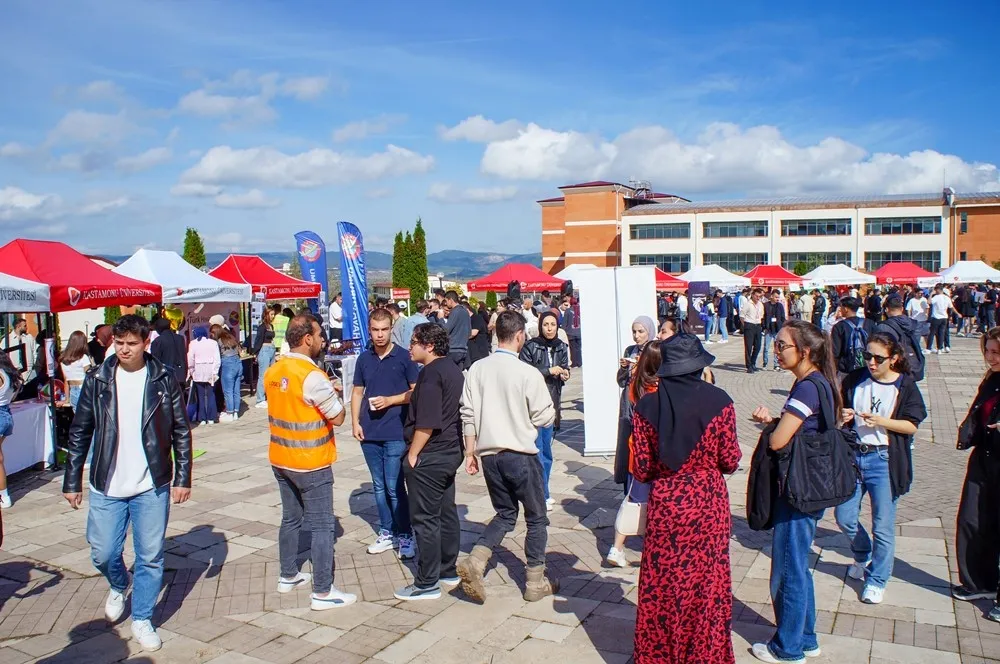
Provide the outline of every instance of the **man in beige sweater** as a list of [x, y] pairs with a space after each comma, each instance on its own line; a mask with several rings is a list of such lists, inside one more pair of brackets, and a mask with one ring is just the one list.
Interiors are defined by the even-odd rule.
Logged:
[[467, 373], [461, 407], [465, 441], [466, 471], [473, 476], [482, 467], [491, 501], [497, 513], [487, 526], [470, 555], [460, 562], [457, 568], [464, 590], [469, 597], [481, 602], [485, 601], [484, 573], [494, 549], [515, 526], [520, 504], [524, 506], [527, 529], [524, 547], [527, 559], [527, 581], [524, 597], [526, 601], [537, 601], [558, 591], [558, 583], [545, 577], [545, 556], [548, 520], [544, 495], [543, 474], [535, 443], [538, 427], [552, 426], [555, 416], [554, 407], [542, 376], [534, 367], [520, 361], [518, 355], [526, 339], [524, 318], [519, 312], [505, 311], [497, 317], [496, 329], [498, 348], [494, 354], [473, 364]]

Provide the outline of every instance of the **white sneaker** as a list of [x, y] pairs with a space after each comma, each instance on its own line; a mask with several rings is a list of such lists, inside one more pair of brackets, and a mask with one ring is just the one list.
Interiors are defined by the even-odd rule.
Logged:
[[779, 660], [771, 653], [767, 643], [754, 643], [751, 650], [751, 654], [760, 661], [766, 662], [769, 664], [804, 664], [805, 657], [794, 660]]
[[239, 413], [237, 412], [233, 412], [229, 414], [230, 420], [230, 421], [235, 422], [239, 420]]
[[406, 560], [413, 559], [416, 555], [415, 544], [413, 538], [408, 536], [399, 537], [399, 560]]
[[611, 565], [616, 567], [625, 568], [629, 567], [629, 563], [627, 559], [624, 551], [611, 546], [605, 560]]
[[924, 355], [931, 354], [932, 351], [930, 349], [926, 349], [926, 348], [922, 350], [922, 352]]
[[868, 604], [878, 604], [882, 602], [884, 594], [884, 588], [877, 587], [869, 585], [864, 588], [862, 595], [862, 602]]
[[301, 587], [304, 587], [311, 581], [312, 577], [310, 573], [298, 572], [296, 576], [289, 579], [283, 577], [279, 577], [277, 592], [284, 594], [289, 593]]
[[260, 409], [266, 409], [267, 407], [267, 401], [265, 400], [263, 401], [258, 401], [255, 405], [254, 407]]
[[550, 497], [550, 498], [546, 499], [546, 507], [547, 511], [553, 511], [554, 509], [555, 500], [554, 499]]
[[329, 592], [323, 595], [319, 595], [315, 593], [311, 593], [311, 610], [319, 611], [344, 607], [355, 603], [357, 599], [356, 595], [339, 591], [332, 587]]
[[109, 622], [114, 623], [118, 621], [123, 614], [125, 606], [125, 593], [116, 591], [111, 589], [106, 600], [105, 607], [105, 617]]
[[708, 340], [703, 340], [702, 343], [704, 345], [712, 345], [713, 343], [712, 341]]
[[382, 530], [375, 541], [367, 549], [368, 554], [377, 554], [394, 549], [394, 539], [391, 533]]
[[724, 339], [717, 342], [719, 344], [725, 344], [729, 343], [728, 339]]
[[868, 562], [861, 563], [859, 562], [854, 562], [849, 566], [848, 573], [849, 577], [855, 580], [865, 580]]
[[149, 620], [142, 620], [138, 621], [133, 621], [131, 627], [132, 633], [134, 637], [141, 645], [145, 651], [151, 652], [159, 650], [162, 646], [162, 642]]
[[951, 353], [951, 349], [950, 347], [946, 347], [943, 352], [947, 354], [949, 354]]
[[9, 509], [12, 505], [12, 501], [9, 494], [0, 494], [0, 508], [5, 509]]

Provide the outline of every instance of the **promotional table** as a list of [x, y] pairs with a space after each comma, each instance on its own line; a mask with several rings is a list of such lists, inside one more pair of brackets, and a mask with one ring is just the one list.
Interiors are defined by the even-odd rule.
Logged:
[[3, 446], [4, 463], [7, 474], [9, 475], [43, 462], [47, 465], [55, 464], [55, 451], [51, 431], [50, 411], [48, 404], [31, 401], [12, 403], [10, 407], [14, 422], [14, 433], [5, 439]]

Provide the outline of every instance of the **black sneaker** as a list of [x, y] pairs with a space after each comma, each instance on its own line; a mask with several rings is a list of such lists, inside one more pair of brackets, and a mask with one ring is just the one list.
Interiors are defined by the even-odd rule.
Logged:
[[442, 594], [439, 586], [437, 585], [427, 588], [420, 588], [414, 584], [410, 584], [401, 589], [394, 592], [394, 598], [407, 601], [424, 600], [429, 600], [440, 599]]
[[957, 586], [952, 588], [952, 594], [953, 598], [962, 601], [973, 601], [983, 599], [989, 599], [995, 596], [995, 592], [970, 590], [962, 586]]

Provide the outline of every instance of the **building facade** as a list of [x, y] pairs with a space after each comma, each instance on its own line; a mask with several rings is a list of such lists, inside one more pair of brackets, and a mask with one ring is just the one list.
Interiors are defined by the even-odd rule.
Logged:
[[[1000, 261], [1000, 194], [956, 194], [948, 190], [938, 194], [880, 195], [860, 197], [834, 196], [691, 202], [677, 196], [651, 195], [620, 184], [603, 182], [564, 187], [564, 198], [542, 201], [543, 268], [553, 273], [570, 264], [583, 262], [598, 265], [653, 265], [676, 275], [699, 265], [715, 263], [735, 273], [743, 273], [759, 264], [779, 264], [790, 270], [806, 265], [841, 263], [870, 272], [889, 262], [909, 261], [936, 273], [958, 260]], [[594, 189], [592, 194], [615, 195], [596, 215], [584, 207], [570, 205], [571, 197]], [[570, 219], [564, 213], [572, 207], [575, 213]]]

